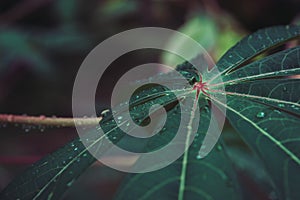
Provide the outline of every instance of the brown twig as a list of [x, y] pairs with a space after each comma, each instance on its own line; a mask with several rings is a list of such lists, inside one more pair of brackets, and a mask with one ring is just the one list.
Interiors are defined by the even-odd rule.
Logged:
[[0, 122], [3, 123], [19, 124], [32, 125], [42, 126], [51, 127], [75, 127], [75, 122], [76, 120], [76, 125], [83, 126], [94, 126], [98, 124], [102, 118], [103, 117], [82, 118], [74, 118], [54, 117], [47, 117], [42, 115], [40, 116], [28, 116], [20, 115], [4, 114], [0, 114]]

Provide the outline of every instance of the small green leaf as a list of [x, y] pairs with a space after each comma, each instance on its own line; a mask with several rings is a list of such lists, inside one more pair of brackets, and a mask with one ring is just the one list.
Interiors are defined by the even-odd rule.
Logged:
[[300, 26], [278, 26], [259, 30], [256, 32], [244, 38], [233, 47], [226, 52], [220, 59], [217, 64], [218, 70], [223, 74], [231, 71], [236, 68], [243, 63], [260, 54], [265, 51], [270, 49], [290, 40], [300, 37]]

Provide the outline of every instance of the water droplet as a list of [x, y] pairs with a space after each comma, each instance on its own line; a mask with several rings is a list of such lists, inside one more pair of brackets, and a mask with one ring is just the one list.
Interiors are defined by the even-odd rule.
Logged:
[[71, 181], [66, 184], [68, 185], [66, 186], [71, 187], [75, 180], [76, 179], [72, 179]]
[[121, 116], [118, 116], [117, 119], [120, 120], [124, 117]]
[[47, 198], [49, 200], [51, 200], [53, 196], [53, 192], [49, 193], [49, 194]]
[[258, 112], [256, 116], [258, 118], [264, 118], [265, 117], [265, 113], [263, 112]]
[[222, 150], [222, 146], [220, 145], [218, 145], [217, 148], [218, 151], [221, 151]]
[[101, 111], [101, 115], [102, 117], [106, 117], [110, 112], [110, 110], [108, 109], [103, 110]]
[[78, 150], [77, 146], [75, 149], [74, 147], [74, 151], [77, 151]]
[[204, 109], [204, 110], [207, 114], [209, 111], [209, 106], [205, 106]]
[[275, 109], [274, 112], [280, 114], [282, 113], [280, 111]]
[[282, 108], [286, 106], [285, 105], [281, 103], [277, 105]]
[[84, 152], [83, 157], [87, 157], [87, 153], [85, 153]]
[[287, 88], [285, 87], [283, 87], [283, 91], [286, 92], [287, 90]]
[[296, 105], [291, 105], [291, 109], [292, 108], [296, 110], [299, 110], [299, 107], [294, 106]]

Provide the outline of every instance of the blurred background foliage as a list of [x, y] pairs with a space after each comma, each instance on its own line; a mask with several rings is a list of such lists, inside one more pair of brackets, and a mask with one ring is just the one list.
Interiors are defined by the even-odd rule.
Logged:
[[[300, 0], [147, 0], [143, 1], [137, 0], [124, 1], [120, 0], [93, 0], [87, 1], [65, 0], [7, 0], [0, 2], [0, 112], [5, 113], [35, 115], [60, 116], [72, 116], [71, 99], [73, 83], [77, 71], [83, 60], [90, 50], [102, 41], [115, 34], [128, 29], [146, 26], [158, 26], [178, 30], [199, 41], [212, 56], [216, 60], [230, 47], [246, 34], [263, 27], [279, 24], [299, 23], [300, 15]], [[0, 190], [4, 187], [13, 177], [27, 166], [41, 157], [61, 146], [77, 135], [75, 129], [68, 128], [50, 129], [52, 128], [22, 126], [17, 128], [1, 124], [4, 128], [0, 129]], [[96, 162], [66, 194], [64, 199], [96, 199], [101, 195], [103, 199], [111, 199], [124, 174], [104, 167]], [[137, 52], [131, 54], [114, 63], [118, 70], [110, 71], [103, 79], [96, 101], [99, 110], [108, 107], [109, 97], [114, 81], [130, 67], [149, 62], [166, 62], [175, 65], [181, 62], [177, 57], [163, 52], [153, 51], [146, 51], [141, 53]], [[265, 197], [272, 199], [272, 194], [266, 195], [260, 187], [264, 182], [263, 173], [252, 163], [257, 163], [248, 149], [243, 149], [243, 144], [236, 136], [231, 128], [227, 127], [228, 137], [234, 147], [231, 154], [237, 161], [237, 167], [241, 173], [241, 177], [249, 189], [248, 194], [255, 192], [261, 195], [261, 200]], [[184, 47], [184, 42], [172, 38], [170, 43], [176, 48]]]

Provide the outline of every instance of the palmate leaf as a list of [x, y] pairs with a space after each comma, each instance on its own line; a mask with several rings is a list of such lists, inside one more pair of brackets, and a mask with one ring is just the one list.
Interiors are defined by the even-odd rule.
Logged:
[[[281, 26], [261, 30], [245, 38], [225, 54], [216, 65], [221, 72], [216, 76], [202, 77], [209, 83], [209, 92], [227, 96], [227, 105], [212, 96], [200, 95], [199, 102], [201, 114], [198, 135], [189, 149], [180, 159], [163, 169], [150, 173], [131, 175], [126, 179], [116, 196], [117, 199], [133, 199], [137, 198], [148, 199], [162, 198], [171, 199], [240, 199], [238, 184], [230, 159], [226, 157], [226, 149], [231, 147], [223, 144], [222, 139], [209, 155], [203, 159], [197, 159], [198, 152], [203, 140], [210, 117], [209, 99], [219, 106], [227, 109], [227, 116], [231, 123], [240, 133], [250, 147], [255, 150], [262, 159], [270, 176], [277, 195], [282, 199], [300, 199], [300, 195], [296, 185], [299, 181], [300, 168], [299, 159], [300, 154], [299, 143], [300, 139], [299, 130], [299, 81], [295, 79], [286, 79], [286, 76], [299, 75], [299, 47], [280, 52], [248, 64], [244, 64], [254, 57], [271, 48], [300, 36], [300, 26], [285, 27]], [[90, 133], [90, 145], [86, 149], [78, 138], [35, 164], [6, 187], [0, 194], [0, 199], [58, 199], [63, 193], [85, 169], [95, 161], [87, 149], [97, 148], [101, 152], [109, 148], [113, 143], [125, 148], [134, 144], [141, 144], [133, 149], [133, 151], [150, 151], [164, 146], [175, 134], [180, 114], [178, 101], [173, 94], [178, 94], [183, 102], [187, 95], [196, 95], [189, 87], [171, 91], [157, 85], [153, 85], [142, 89], [136, 92], [130, 101], [119, 106], [116, 110], [121, 115], [125, 104], [130, 104], [131, 116], [137, 124], [142, 125], [149, 121], [150, 107], [154, 104], [162, 104], [168, 112], [167, 121], [160, 133], [154, 136], [147, 141], [131, 137], [120, 130], [111, 115], [107, 115], [100, 123], [111, 143], [102, 144], [102, 138], [97, 136], [97, 130]], [[199, 78], [194, 68], [187, 62], [177, 68], [189, 81], [191, 85]], [[219, 85], [225, 85], [226, 92], [218, 91]], [[172, 80], [172, 76], [166, 74], [165, 81]], [[193, 121], [193, 114], [186, 120]], [[218, 76], [222, 76], [223, 82], [219, 82]], [[190, 139], [188, 130], [186, 140]], [[126, 125], [126, 120], [120, 124]]]
[[296, 199], [300, 198], [300, 194], [296, 184], [300, 179], [300, 144], [299, 146], [300, 138], [300, 111], [299, 99], [300, 89], [300, 79], [287, 79], [275, 80], [271, 79], [265, 80], [261, 80], [242, 83], [226, 87], [227, 101], [226, 107], [228, 112], [227, 117], [233, 125], [242, 135], [245, 140], [252, 148], [256, 150], [263, 160], [279, 195], [283, 199]]
[[[300, 140], [300, 103], [300, 79], [284, 78], [288, 76], [300, 74], [300, 47], [296, 47], [275, 54], [242, 67], [238, 68], [244, 61], [230, 67], [232, 69], [239, 68], [234, 71], [230, 71], [224, 68], [227, 73], [223, 77], [226, 88], [227, 105], [221, 105], [225, 106], [228, 112], [227, 117], [232, 125], [239, 131], [249, 146], [257, 152], [264, 162], [268, 172], [276, 190], [275, 190], [280, 199], [300, 199], [300, 193], [296, 185], [300, 179], [300, 148], [299, 144]], [[278, 29], [271, 29], [263, 31], [264, 33], [275, 32], [280, 35], [278, 32], [286, 30], [283, 26]], [[300, 27], [293, 27], [293, 33], [300, 35]], [[234, 48], [229, 52], [239, 54]], [[249, 41], [247, 37], [243, 41]], [[221, 59], [220, 63], [225, 63]]]
[[[175, 162], [168, 166], [160, 170], [146, 173], [129, 175], [124, 182], [117, 194], [116, 199], [169, 199], [236, 199], [240, 199], [236, 176], [229, 160], [223, 148], [222, 142], [219, 142], [218, 146], [212, 151], [208, 157], [201, 159], [198, 157], [198, 153], [210, 121], [210, 110], [206, 107], [202, 105], [200, 121], [200, 125], [194, 140], [188, 151]], [[164, 143], [164, 141], [170, 141], [170, 136], [164, 134], [168, 133], [176, 133], [177, 127], [173, 125], [164, 130], [162, 134], [155, 138], [152, 138], [149, 142], [147, 148], [151, 149], [153, 145]], [[178, 115], [179, 109], [177, 105], [172, 111], [172, 120], [179, 117]]]
[[[249, 64], [242, 66], [247, 61], [268, 49], [300, 36], [300, 27], [282, 27], [261, 30], [247, 37], [226, 53], [216, 65], [221, 72], [208, 80], [211, 93], [223, 94], [227, 96], [227, 105], [223, 104], [212, 96], [212, 100], [221, 107], [225, 107], [228, 113], [227, 117], [235, 128], [240, 132], [245, 140], [261, 157], [270, 176], [277, 195], [281, 199], [300, 199], [300, 194], [296, 184], [299, 183], [300, 165], [299, 160], [300, 148], [297, 144], [300, 140], [300, 132], [299, 113], [300, 89], [299, 80], [291, 79], [277, 79], [283, 77], [300, 74], [300, 48], [298, 47], [280, 52]], [[201, 175], [205, 175], [210, 169], [203, 170], [199, 168], [186, 168], [188, 176], [183, 180], [179, 178], [181, 166], [177, 162], [185, 163], [182, 157], [175, 163], [165, 169], [147, 174], [131, 175], [119, 192], [117, 199], [139, 198], [146, 199], [154, 199], [160, 197], [164, 199], [230, 199], [239, 198], [238, 191], [231, 197], [226, 196], [232, 191], [223, 188], [213, 175], [205, 181], [201, 179]], [[218, 168], [220, 164], [227, 165], [228, 161], [219, 155], [217, 163], [212, 160], [216, 151], [216, 147], [208, 157], [197, 161], [199, 165], [209, 163]], [[180, 195], [179, 185], [184, 181], [184, 195]], [[219, 85], [224, 85], [226, 92], [217, 90]], [[222, 76], [223, 82], [217, 82], [216, 76]], [[194, 163], [192, 155], [187, 165]], [[196, 150], [191, 146], [188, 155]], [[218, 193], [211, 192], [211, 188], [217, 189]], [[198, 190], [189, 190], [195, 185]], [[214, 187], [210, 185], [210, 180], [212, 184], [217, 183]], [[210, 186], [210, 190], [206, 188], [206, 184]], [[225, 146], [225, 150], [230, 147]]]

